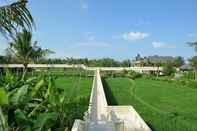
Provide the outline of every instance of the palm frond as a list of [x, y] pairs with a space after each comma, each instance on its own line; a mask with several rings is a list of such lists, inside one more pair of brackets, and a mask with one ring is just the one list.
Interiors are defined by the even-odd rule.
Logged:
[[9, 5], [1, 6], [0, 9], [0, 33], [2, 33], [6, 38], [9, 34], [9, 36], [13, 36], [13, 34], [15, 34], [18, 29], [24, 29], [32, 30], [32, 28], [34, 25], [34, 21], [32, 16], [30, 12], [27, 8], [26, 6], [27, 2], [27, 0], [21, 0], [16, 2], [15, 2]]
[[13, 39], [13, 41], [8, 45], [10, 45], [9, 50], [12, 55], [17, 57], [24, 65], [29, 63], [32, 62], [36, 61], [45, 57], [54, 52], [48, 49], [43, 49], [39, 46], [37, 40], [36, 42], [32, 42], [32, 33], [24, 29], [22, 32], [20, 32], [16, 33], [16, 35]]
[[192, 47], [194, 47], [194, 48], [197, 53], [197, 41], [192, 41], [194, 42], [188, 42], [188, 45]]

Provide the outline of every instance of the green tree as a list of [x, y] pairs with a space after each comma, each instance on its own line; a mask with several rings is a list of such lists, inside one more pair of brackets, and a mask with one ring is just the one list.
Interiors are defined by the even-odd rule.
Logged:
[[6, 62], [6, 57], [4, 56], [0, 56], [0, 64], [5, 64]]
[[30, 62], [34, 62], [39, 60], [39, 59], [44, 57], [53, 52], [47, 49], [43, 50], [42, 48], [37, 45], [37, 42], [32, 42], [32, 33], [26, 30], [22, 30], [24, 31], [22, 32], [17, 33], [15, 38], [13, 38], [13, 42], [10, 43], [10, 47], [8, 49], [12, 55], [20, 60], [20, 62], [24, 65], [24, 69], [26, 73], [26, 71], [27, 67]]
[[168, 76], [169, 76], [173, 75], [176, 71], [176, 70], [172, 64], [168, 63], [164, 65], [163, 68], [163, 73]]
[[135, 58], [136, 61], [141, 60], [143, 59], [140, 54], [137, 54], [137, 56]]
[[18, 30], [19, 29], [32, 29], [32, 25], [34, 25], [34, 21], [32, 16], [30, 12], [27, 8], [26, 5], [28, 1], [26, 0], [17, 0], [17, 1], [7, 5], [0, 6], [0, 33], [7, 37], [9, 35], [13, 37]]
[[197, 80], [197, 56], [192, 57], [189, 61], [190, 61], [190, 65], [194, 68], [195, 74], [195, 80]]
[[130, 67], [130, 60], [125, 60], [121, 62], [121, 66], [126, 67]]
[[178, 57], [176, 57], [173, 63], [174, 66], [179, 67], [183, 65], [184, 65], [185, 61], [184, 63], [184, 58], [180, 56]]

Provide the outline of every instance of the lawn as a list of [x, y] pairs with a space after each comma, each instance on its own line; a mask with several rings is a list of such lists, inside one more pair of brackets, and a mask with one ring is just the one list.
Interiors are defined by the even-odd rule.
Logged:
[[132, 105], [143, 118], [152, 129], [154, 131], [197, 131], [197, 89], [194, 89], [187, 87], [174, 83], [170, 83], [163, 81], [150, 80], [145, 78], [141, 78], [133, 80], [126, 78], [104, 78], [103, 81], [104, 86], [108, 103], [108, 104], [113, 105]]

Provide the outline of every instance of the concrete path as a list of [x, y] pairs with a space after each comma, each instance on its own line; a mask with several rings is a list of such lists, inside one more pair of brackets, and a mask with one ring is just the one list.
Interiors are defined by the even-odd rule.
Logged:
[[87, 129], [87, 131], [115, 131], [115, 127], [113, 123], [112, 122], [102, 121], [97, 121], [97, 123], [90, 123]]
[[151, 131], [151, 129], [150, 129], [139, 115], [132, 106], [108, 106], [105, 95], [104, 90], [101, 79], [99, 70], [96, 70], [95, 73], [91, 94], [89, 107], [88, 112], [86, 116], [84, 121], [77, 120], [74, 124], [72, 131]]

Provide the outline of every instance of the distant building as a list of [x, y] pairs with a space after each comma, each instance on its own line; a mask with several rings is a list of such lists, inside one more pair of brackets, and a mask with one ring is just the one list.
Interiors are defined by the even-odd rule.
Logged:
[[181, 71], [186, 72], [184, 71], [189, 71], [193, 70], [192, 66], [188, 64], [186, 64], [182, 66], [178, 69]]
[[142, 57], [138, 55], [135, 59], [131, 61], [131, 66], [153, 66], [161, 64], [172, 63], [176, 60], [176, 57], [168, 56], [163, 56], [153, 55], [155, 56]]

